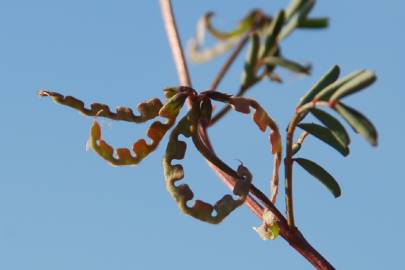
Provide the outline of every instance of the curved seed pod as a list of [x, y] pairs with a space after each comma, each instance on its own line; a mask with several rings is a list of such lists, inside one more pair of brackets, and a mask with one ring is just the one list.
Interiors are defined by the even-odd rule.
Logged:
[[[233, 193], [239, 196], [239, 199], [233, 199], [231, 195], [226, 195], [213, 205], [197, 199], [192, 207], [187, 206], [187, 202], [193, 199], [194, 195], [190, 187], [186, 184], [175, 185], [175, 183], [184, 178], [184, 171], [182, 165], [178, 164], [173, 165], [171, 160], [176, 159], [180, 160], [184, 158], [186, 150], [186, 143], [178, 139], [179, 135], [183, 135], [188, 138], [196, 133], [199, 114], [199, 106], [195, 103], [190, 112], [182, 119], [180, 121], [171, 133], [170, 138], [163, 161], [163, 165], [167, 188], [169, 192], [175, 200], [180, 210], [184, 213], [202, 221], [213, 224], [218, 224], [236, 208], [243, 204], [248, 194], [250, 185], [239, 185], [238, 189], [235, 185]], [[245, 178], [246, 175], [240, 176]], [[216, 212], [214, 216], [214, 211]]]
[[188, 45], [188, 56], [192, 62], [198, 64], [207, 62], [223, 54], [233, 47], [241, 38], [237, 37], [238, 38], [231, 39], [227, 41], [217, 43], [211, 47], [207, 48], [202, 48], [202, 42], [200, 42], [196, 39], [189, 40]]
[[253, 115], [253, 119], [261, 131], [265, 132], [268, 126], [271, 130], [270, 137], [270, 141], [272, 148], [272, 153], [274, 157], [273, 171], [271, 183], [271, 202], [276, 203], [277, 196], [279, 187], [279, 168], [281, 164], [282, 152], [282, 144], [281, 137], [278, 126], [262, 107], [261, 107], [259, 103], [253, 99], [241, 97], [233, 96], [229, 98], [228, 103], [237, 111], [243, 113], [250, 113], [250, 108], [253, 108], [255, 111]]
[[159, 99], [155, 98], [142, 103], [138, 104], [137, 109], [140, 115], [134, 115], [132, 109], [125, 107], [118, 107], [115, 112], [111, 112], [110, 108], [107, 105], [99, 103], [92, 103], [89, 108], [85, 108], [84, 102], [71, 96], [64, 96], [56, 92], [46, 91], [40, 91], [38, 93], [39, 96], [43, 97], [47, 96], [52, 98], [54, 102], [70, 107], [79, 111], [83, 114], [87, 116], [98, 116], [107, 118], [115, 120], [119, 120], [137, 123], [145, 122], [158, 116], [159, 112], [163, 105]]
[[231, 32], [223, 32], [216, 29], [212, 24], [211, 19], [214, 15], [214, 12], [207, 12], [203, 17], [202, 19], [204, 22], [205, 27], [210, 34], [219, 40], [227, 40], [236, 36], [239, 36], [243, 34], [253, 27], [254, 21], [255, 12], [250, 13], [249, 15], [245, 17], [235, 29], [230, 31]]
[[[264, 19], [262, 12], [255, 10], [245, 17], [235, 29], [228, 32], [222, 32], [213, 27], [211, 19], [214, 14], [213, 12], [208, 12], [201, 18], [197, 24], [196, 36], [188, 42], [188, 51], [190, 59], [195, 63], [201, 63], [206, 62], [216, 57], [221, 55], [234, 46], [238, 42], [240, 41], [242, 37], [248, 30], [252, 28], [258, 18]], [[203, 48], [205, 35], [205, 31], [207, 31], [214, 37], [220, 41], [211, 47], [209, 48]]]
[[208, 13], [200, 19], [197, 24], [196, 34], [195, 38], [191, 39], [188, 43], [188, 53], [191, 60], [195, 63], [201, 63], [206, 62], [224, 53], [235, 45], [241, 38], [240, 36], [234, 36], [233, 38], [229, 38], [225, 41], [219, 42], [213, 46], [209, 48], [203, 48], [204, 45], [205, 33], [208, 28], [206, 24], [210, 24], [209, 18], [213, 15]]
[[170, 98], [164, 106], [160, 108], [159, 115], [168, 119], [167, 122], [163, 123], [156, 121], [148, 128], [147, 135], [152, 141], [148, 144], [144, 139], [140, 139], [134, 143], [132, 149], [135, 155], [132, 155], [130, 150], [126, 148], [119, 148], [114, 151], [114, 148], [102, 139], [100, 126], [96, 120], [93, 123], [91, 130], [89, 141], [89, 145], [94, 151], [111, 164], [116, 166], [131, 165], [136, 165], [153, 151], [154, 151], [165, 134], [173, 125], [177, 116], [187, 97], [187, 93], [178, 93], [171, 98]]

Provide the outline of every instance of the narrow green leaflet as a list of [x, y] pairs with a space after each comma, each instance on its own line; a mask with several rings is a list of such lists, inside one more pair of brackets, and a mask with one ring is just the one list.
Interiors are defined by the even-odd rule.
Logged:
[[301, 107], [300, 106], [313, 100], [314, 98], [321, 90], [330, 85], [338, 79], [340, 73], [340, 69], [338, 65], [334, 65], [333, 67], [326, 72], [320, 80], [315, 83], [312, 87], [302, 98], [300, 102], [297, 107]]
[[303, 65], [298, 63], [281, 57], [269, 56], [264, 59], [265, 63], [269, 65], [274, 66], [278, 65], [279, 66], [287, 69], [293, 72], [305, 74], [309, 75], [311, 70], [311, 66], [309, 65]]
[[340, 141], [342, 145], [348, 146], [350, 143], [350, 138], [346, 130], [342, 124], [335, 117], [328, 113], [324, 111], [314, 108], [309, 111], [319, 120], [319, 121], [327, 127], [336, 138], [336, 139]]
[[268, 28], [266, 29], [264, 34], [266, 37], [263, 51], [261, 53], [261, 58], [263, 58], [267, 56], [269, 56], [269, 54], [272, 50], [277, 44], [277, 40], [285, 20], [285, 15], [283, 10], [281, 10], [276, 16]]
[[297, 126], [311, 134], [329, 145], [335, 149], [339, 152], [344, 156], [347, 156], [349, 153], [349, 149], [346, 144], [341, 143], [329, 129], [314, 123], [302, 123], [297, 125]]
[[332, 175], [331, 175], [324, 169], [320, 166], [314, 162], [310, 160], [302, 158], [294, 158], [293, 160], [296, 162], [310, 174], [320, 181], [334, 196], [336, 198], [340, 196], [341, 194], [341, 190], [339, 185]]
[[378, 142], [378, 136], [377, 131], [373, 124], [362, 114], [356, 110], [340, 102], [339, 101], [334, 108], [350, 125], [354, 130], [362, 136], [373, 146], [377, 146]]
[[308, 18], [299, 22], [298, 27], [301, 28], [315, 29], [316, 28], [325, 28], [329, 26], [329, 19], [326, 17], [321, 17], [319, 18]]
[[286, 17], [286, 20], [290, 20], [293, 15], [297, 13], [296, 12], [307, 2], [308, 2], [308, 0], [292, 0], [289, 5], [286, 9], [285, 13]]
[[242, 87], [246, 87], [250, 86], [254, 84], [259, 80], [256, 75], [256, 69], [258, 57], [258, 53], [260, 48], [260, 38], [258, 34], [257, 33], [253, 33], [250, 38], [250, 47], [248, 52], [246, 61], [244, 67], [244, 71], [242, 75]]
[[376, 80], [376, 76], [375, 73], [369, 70], [365, 70], [365, 71], [343, 85], [338, 89], [336, 91], [330, 98], [330, 100], [338, 100], [344, 97], [357, 92], [367, 87], [372, 84]]
[[314, 99], [319, 100], [329, 100], [332, 95], [341, 87], [352, 80], [361, 75], [365, 70], [359, 70], [353, 72], [346, 76], [338, 80], [324, 88], [319, 93], [318, 92], [314, 98]]
[[279, 39], [282, 40], [289, 36], [300, 24], [300, 22], [306, 19], [308, 15], [311, 11], [315, 4], [315, 0], [308, 0], [306, 1], [302, 1], [303, 3], [299, 5], [294, 14], [289, 18], [280, 34]]
[[243, 204], [248, 194], [250, 185], [236, 185], [234, 189], [234, 194], [239, 196], [238, 200], [233, 199], [231, 195], [226, 195], [223, 197], [213, 205], [197, 199], [192, 207], [188, 206], [187, 202], [193, 199], [194, 194], [189, 186], [185, 184], [176, 185], [176, 182], [184, 178], [184, 170], [182, 165], [178, 164], [171, 164], [174, 159], [180, 160], [184, 158], [186, 151], [186, 143], [178, 139], [179, 135], [183, 135], [187, 138], [194, 135], [197, 130], [197, 123], [199, 115], [199, 104], [193, 104], [192, 110], [184, 117], [180, 121], [172, 131], [163, 161], [163, 165], [166, 182], [166, 187], [176, 202], [180, 210], [184, 213], [202, 221], [213, 224], [218, 224], [234, 210]]

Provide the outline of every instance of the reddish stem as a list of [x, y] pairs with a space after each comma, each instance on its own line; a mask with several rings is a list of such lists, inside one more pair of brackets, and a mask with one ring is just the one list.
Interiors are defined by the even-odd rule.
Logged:
[[[246, 200], [246, 204], [257, 217], [262, 220], [264, 208], [271, 210], [279, 219], [280, 234], [287, 242], [311, 263], [316, 269], [323, 270], [331, 270], [335, 269], [325, 258], [310, 245], [295, 226], [288, 226], [285, 218], [271, 202], [262, 192], [252, 185], [251, 192], [253, 194], [261, 201], [264, 207], [257, 202], [250, 194]], [[170, 46], [172, 50], [181, 85], [192, 87], [191, 86], [191, 82], [177, 30], [170, 0], [160, 0], [162, 12]], [[223, 172], [213, 164], [209, 162], [210, 166], [230, 189], [233, 190], [235, 179]], [[199, 136], [206, 147], [213, 151], [207, 135], [205, 127], [199, 128]]]

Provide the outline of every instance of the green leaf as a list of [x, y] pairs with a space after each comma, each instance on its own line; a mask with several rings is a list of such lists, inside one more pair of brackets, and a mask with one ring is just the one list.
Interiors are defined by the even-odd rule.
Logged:
[[350, 138], [346, 130], [342, 124], [334, 117], [330, 114], [321, 110], [314, 108], [312, 110], [311, 108], [311, 113], [323, 124], [327, 127], [341, 144], [347, 146], [350, 144]]
[[318, 18], [308, 18], [303, 20], [299, 22], [298, 27], [301, 28], [316, 29], [323, 28], [327, 28], [329, 25], [329, 19], [326, 17], [322, 17]]
[[373, 124], [363, 115], [359, 112], [352, 108], [340, 102], [336, 104], [334, 109], [347, 121], [354, 130], [356, 132], [363, 136], [372, 146], [377, 146], [378, 142], [378, 136], [377, 131]]
[[313, 100], [314, 97], [323, 89], [329, 85], [336, 81], [339, 76], [340, 72], [340, 70], [339, 66], [335, 65], [333, 67], [326, 72], [320, 80], [315, 83], [312, 87], [302, 98], [299, 104], [298, 103], [298, 107]]
[[337, 182], [332, 175], [331, 175], [324, 169], [320, 166], [314, 162], [310, 160], [302, 158], [295, 158], [294, 161], [296, 162], [309, 173], [316, 178], [333, 194], [335, 198], [339, 197], [341, 194], [341, 190], [338, 183]]
[[252, 85], [258, 81], [258, 79], [256, 75], [256, 66], [258, 58], [258, 54], [260, 47], [260, 38], [258, 34], [257, 33], [253, 33], [250, 38], [250, 46], [244, 68], [244, 72], [242, 75], [242, 85], [245, 87]]
[[298, 128], [299, 127], [326, 143], [335, 149], [339, 152], [344, 156], [347, 156], [349, 153], [349, 149], [346, 145], [341, 143], [333, 134], [329, 129], [314, 123], [301, 123], [303, 124], [298, 124]]
[[264, 59], [264, 60], [267, 64], [273, 66], [277, 65], [285, 68], [291, 71], [298, 73], [306, 74], [310, 74], [311, 66], [309, 65], [302, 65], [298, 63], [281, 57], [269, 56]]
[[309, 1], [307, 0], [292, 0], [287, 8], [285, 12], [286, 18], [286, 20], [289, 20], [292, 16], [296, 14], [299, 9], [307, 2]]
[[276, 16], [273, 20], [270, 26], [264, 31], [266, 31], [264, 35], [265, 36], [266, 36], [265, 44], [263, 52], [261, 54], [261, 58], [263, 58], [269, 55], [270, 51], [276, 46], [276, 42], [281, 30], [284, 23], [285, 18], [285, 14], [283, 10], [281, 10]]
[[294, 13], [290, 15], [287, 22], [280, 34], [279, 39], [282, 40], [289, 36], [300, 24], [303, 20], [305, 20], [315, 4], [315, 0], [309, 0], [305, 1], [301, 1], [304, 2], [299, 5]]
[[353, 72], [346, 76], [325, 87], [318, 93], [316, 95], [313, 99], [320, 100], [329, 100], [330, 97], [342, 86], [355, 78], [363, 73], [366, 70], [359, 70]]
[[331, 97], [330, 100], [338, 100], [344, 97], [357, 92], [365, 88], [370, 85], [376, 80], [376, 76], [375, 73], [369, 70], [366, 70], [360, 74], [340, 87]]

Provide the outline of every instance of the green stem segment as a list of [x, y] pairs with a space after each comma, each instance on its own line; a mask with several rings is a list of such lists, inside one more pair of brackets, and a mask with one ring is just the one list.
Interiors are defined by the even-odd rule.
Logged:
[[285, 187], [286, 201], [287, 221], [290, 228], [295, 228], [293, 201], [292, 175], [293, 162], [292, 158], [293, 150], [292, 151], [294, 132], [296, 127], [300, 119], [301, 114], [296, 113], [293, 118], [288, 127], [286, 138], [286, 156], [284, 161], [285, 165]]

